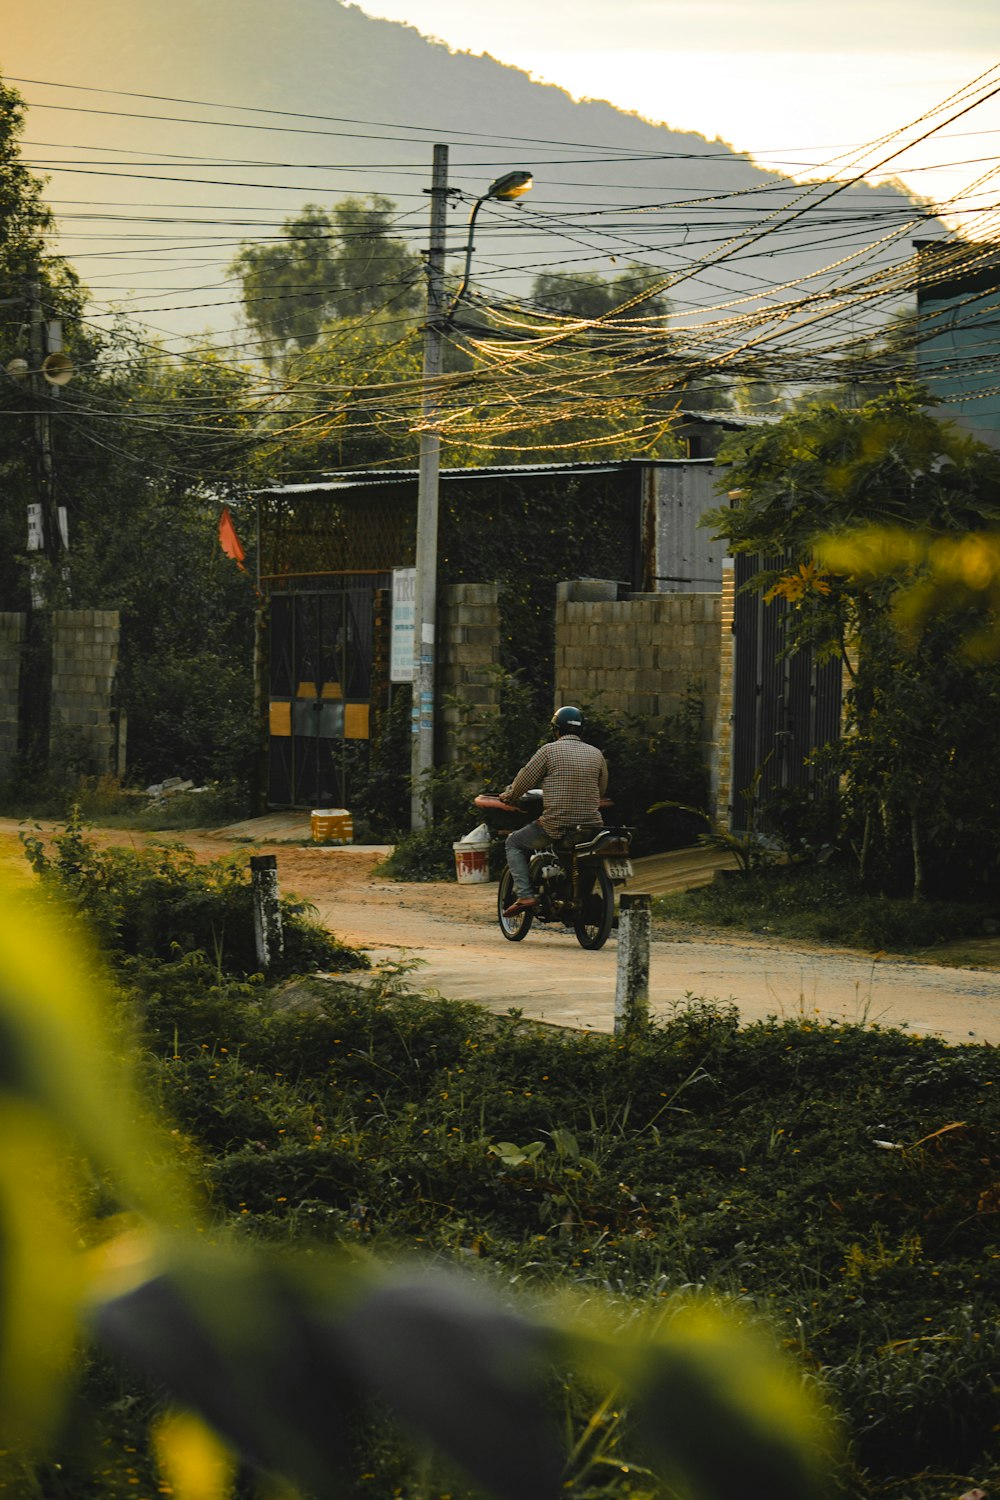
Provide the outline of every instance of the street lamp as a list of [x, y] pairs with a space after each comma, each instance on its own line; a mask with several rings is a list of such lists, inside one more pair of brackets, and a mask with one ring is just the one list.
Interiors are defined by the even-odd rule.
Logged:
[[448, 318], [452, 316], [468, 287], [473, 249], [473, 235], [476, 219], [481, 205], [487, 201], [515, 201], [531, 190], [533, 183], [532, 173], [524, 170], [517, 170], [506, 174], [493, 182], [487, 191], [475, 200], [469, 217], [463, 279], [448, 311]]
[[426, 827], [432, 816], [426, 779], [434, 764], [435, 630], [437, 603], [437, 557], [440, 449], [440, 428], [438, 422], [439, 387], [443, 360], [443, 330], [468, 286], [473, 246], [472, 233], [478, 211], [484, 201], [513, 201], [532, 188], [532, 173], [515, 170], [495, 180], [474, 203], [469, 222], [463, 281], [448, 310], [444, 304], [444, 280], [448, 153], [447, 145], [434, 146], [429, 249], [427, 259], [427, 313], [424, 334], [415, 560], [415, 618], [412, 716], [411, 721], [411, 828]]

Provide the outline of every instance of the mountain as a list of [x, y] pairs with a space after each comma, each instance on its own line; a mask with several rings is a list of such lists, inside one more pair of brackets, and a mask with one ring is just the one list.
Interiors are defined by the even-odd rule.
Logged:
[[[48, 194], [63, 222], [63, 250], [75, 261], [98, 302], [117, 300], [171, 332], [228, 325], [234, 314], [233, 290], [221, 277], [240, 240], [265, 236], [306, 201], [325, 203], [344, 193], [383, 192], [401, 207], [400, 232], [424, 244], [432, 143], [450, 143], [450, 182], [467, 196], [449, 216], [449, 243], [454, 257], [463, 249], [468, 204], [496, 176], [518, 166], [534, 170], [535, 188], [520, 210], [487, 205], [477, 230], [474, 285], [497, 294], [524, 295], [538, 270], [576, 269], [616, 275], [632, 260], [677, 279], [669, 294], [677, 310], [746, 298], [757, 302], [875, 241], [919, 212], [909, 194], [896, 185], [853, 185], [786, 228], [705, 269], [688, 270], [703, 255], [715, 260], [731, 235], [745, 235], [799, 198], [801, 185], [757, 166], [728, 144], [653, 122], [600, 102], [580, 101], [490, 57], [453, 51], [404, 24], [374, 19], [342, 0], [170, 0], [47, 0], [45, 31], [22, 13], [5, 23], [0, 68], [33, 101], [26, 153], [50, 178]], [[907, 256], [909, 231], [863, 260], [866, 270]], [[665, 73], [664, 114], [669, 110], [669, 82]]]

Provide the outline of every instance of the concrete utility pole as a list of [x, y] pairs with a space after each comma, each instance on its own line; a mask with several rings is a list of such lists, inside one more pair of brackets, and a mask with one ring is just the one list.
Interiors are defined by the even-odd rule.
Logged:
[[415, 626], [411, 758], [411, 825], [414, 830], [428, 825], [432, 815], [424, 797], [427, 774], [434, 766], [435, 642], [440, 449], [440, 432], [437, 423], [443, 350], [444, 276], [448, 190], [448, 146], [434, 145], [429, 246], [427, 257], [427, 312], [424, 336], [415, 569]]
[[[30, 386], [35, 408], [34, 417], [38, 488], [36, 501], [28, 507], [28, 552], [43, 552], [55, 571], [60, 558], [68, 549], [65, 510], [59, 507], [56, 489], [53, 452], [51, 403], [58, 395], [59, 387], [71, 377], [72, 365], [62, 354], [62, 328], [59, 320], [44, 321], [41, 283], [34, 281], [27, 286], [30, 351]], [[38, 568], [33, 565], [31, 573], [32, 607], [38, 609], [45, 605]]]
[[28, 549], [31, 554], [30, 579], [32, 609], [44, 608], [45, 602], [42, 586], [43, 571], [34, 554], [42, 553], [53, 560], [55, 551], [52, 510], [54, 501], [51, 426], [47, 405], [47, 391], [41, 371], [46, 352], [40, 284], [32, 281], [27, 287], [29, 320], [30, 388], [34, 406], [34, 418], [37, 488], [35, 501], [28, 506]]

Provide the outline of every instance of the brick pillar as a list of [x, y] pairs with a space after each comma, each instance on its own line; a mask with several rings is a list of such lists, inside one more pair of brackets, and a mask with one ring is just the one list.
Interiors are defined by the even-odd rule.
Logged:
[[114, 697], [120, 630], [118, 611], [59, 610], [52, 613], [52, 674], [51, 681], [50, 760], [55, 770], [67, 755], [82, 755], [95, 775], [117, 769]]
[[500, 639], [498, 588], [496, 583], [466, 584], [448, 586], [443, 592], [439, 653], [439, 696], [444, 705], [441, 713], [443, 761], [453, 762], [463, 758], [465, 747], [479, 738], [486, 719], [499, 710], [499, 687], [498, 674]]
[[0, 612], [0, 780], [10, 774], [18, 751], [19, 733], [19, 706], [22, 651], [25, 629], [25, 617], [24, 613]]

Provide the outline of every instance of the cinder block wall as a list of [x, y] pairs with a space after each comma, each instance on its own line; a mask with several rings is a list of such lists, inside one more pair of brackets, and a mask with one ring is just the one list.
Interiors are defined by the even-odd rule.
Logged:
[[59, 610], [52, 613], [52, 677], [50, 755], [56, 760], [67, 732], [76, 733], [89, 747], [95, 771], [101, 773], [115, 769], [115, 739], [113, 701], [120, 633], [120, 619], [117, 611]]
[[[441, 711], [443, 757], [447, 763], [462, 758], [464, 747], [477, 738], [487, 717], [498, 710], [499, 698], [496, 668], [499, 662], [500, 628], [497, 583], [466, 584], [448, 586], [443, 592], [440, 620], [441, 639], [438, 650], [439, 674], [439, 702], [445, 705]], [[457, 699], [461, 707], [446, 703], [447, 698]]]
[[0, 779], [10, 773], [18, 749], [19, 717], [19, 692], [22, 650], [26, 621], [24, 613], [4, 612], [0, 614]]
[[720, 755], [722, 594], [706, 593], [633, 595], [620, 601], [559, 599], [556, 609], [556, 650], [555, 683], [557, 702], [587, 702], [606, 709], [655, 719], [679, 712], [690, 689], [698, 690], [703, 704], [703, 742], [706, 765], [711, 772]]

